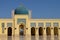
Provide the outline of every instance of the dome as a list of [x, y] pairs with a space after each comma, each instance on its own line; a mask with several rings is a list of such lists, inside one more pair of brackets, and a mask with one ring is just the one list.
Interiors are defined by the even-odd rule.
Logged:
[[19, 6], [19, 7], [15, 9], [15, 14], [28, 14], [28, 9], [27, 9], [23, 6]]

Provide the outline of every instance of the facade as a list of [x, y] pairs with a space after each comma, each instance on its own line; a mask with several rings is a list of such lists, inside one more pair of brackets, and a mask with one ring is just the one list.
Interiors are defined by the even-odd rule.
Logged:
[[23, 6], [19, 6], [19, 7], [12, 11], [12, 18], [3, 18], [5, 19], [1, 18], [0, 21], [0, 35], [13, 36], [27, 35], [32, 36], [30, 35], [37, 36], [52, 36], [50, 37], [55, 36], [60, 36], [60, 19], [32, 19], [31, 16], [31, 11], [26, 8]]

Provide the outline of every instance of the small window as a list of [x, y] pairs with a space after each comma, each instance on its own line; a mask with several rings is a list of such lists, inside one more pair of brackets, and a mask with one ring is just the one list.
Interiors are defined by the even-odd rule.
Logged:
[[36, 23], [31, 23], [30, 26], [32, 27], [36, 27]]
[[7, 23], [7, 27], [12, 27], [12, 23]]
[[55, 22], [57, 23], [53, 23], [54, 28], [55, 27], [58, 27], [59, 25], [59, 23]]
[[46, 23], [46, 27], [51, 27], [51, 23]]
[[2, 24], [2, 33], [4, 33], [4, 28], [5, 24], [3, 22]]
[[6, 24], [2, 23], [2, 27], [6, 26], [4, 25]]
[[45, 25], [42, 23], [38, 23], [39, 28], [40, 27], [43, 27]]

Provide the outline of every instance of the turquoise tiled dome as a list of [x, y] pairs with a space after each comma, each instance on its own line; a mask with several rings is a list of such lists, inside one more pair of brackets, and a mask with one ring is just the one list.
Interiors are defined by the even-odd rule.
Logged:
[[19, 6], [19, 7], [15, 9], [15, 14], [28, 14], [28, 10], [23, 6]]

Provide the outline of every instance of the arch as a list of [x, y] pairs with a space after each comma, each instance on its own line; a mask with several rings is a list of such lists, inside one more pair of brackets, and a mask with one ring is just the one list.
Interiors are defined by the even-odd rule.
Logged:
[[48, 27], [47, 26], [46, 31], [47, 36], [51, 35], [51, 29], [52, 28]]
[[8, 36], [12, 36], [12, 28], [10, 26], [8, 29]]
[[58, 35], [58, 27], [54, 27], [54, 35]]
[[34, 36], [35, 36], [35, 28], [33, 26], [31, 29], [31, 35]]
[[43, 33], [43, 28], [41, 27], [39, 27], [39, 37], [41, 35], [42, 37]]
[[24, 35], [24, 31], [25, 29], [23, 24], [22, 24], [20, 25], [19, 26], [19, 35], [23, 35], [22, 36]]

